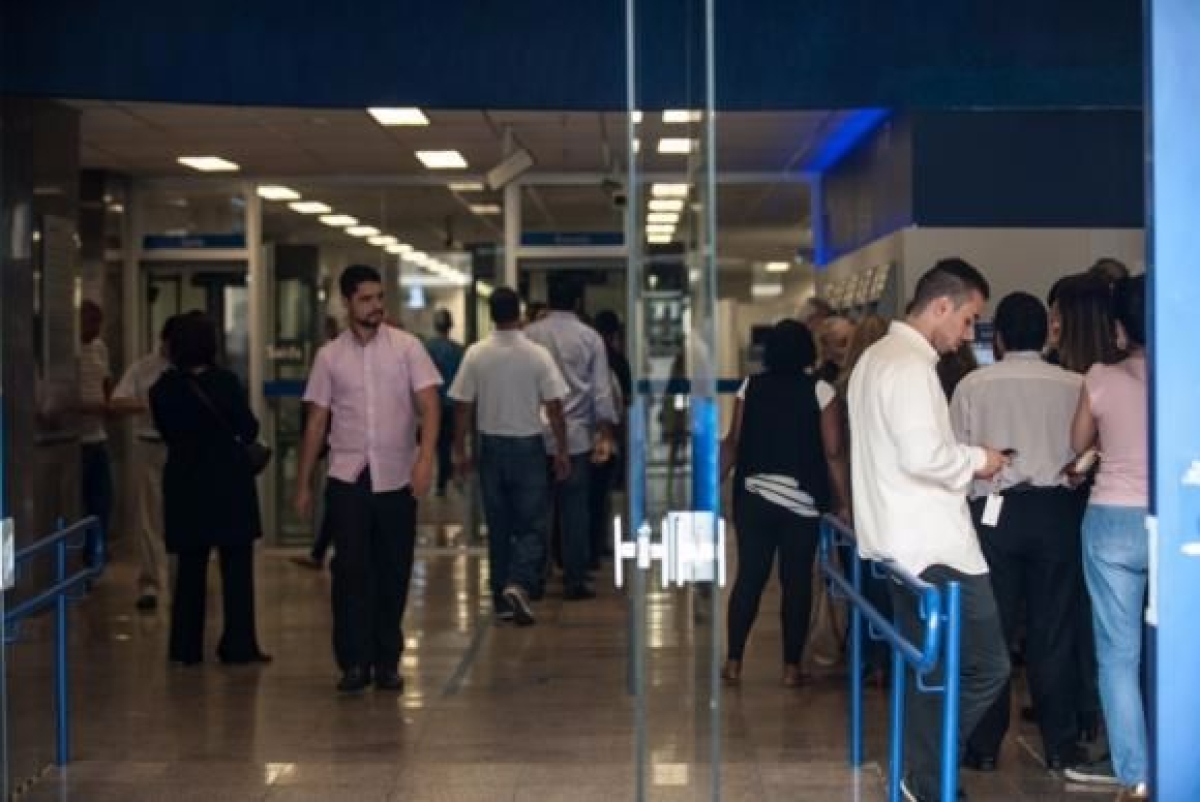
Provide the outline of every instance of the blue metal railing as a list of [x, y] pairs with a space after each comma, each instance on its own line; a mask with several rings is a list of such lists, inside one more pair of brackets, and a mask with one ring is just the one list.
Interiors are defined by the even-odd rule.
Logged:
[[[954, 802], [957, 796], [961, 621], [961, 590], [958, 582], [948, 582], [942, 589], [915, 576], [891, 561], [871, 563], [871, 571], [915, 596], [922, 627], [920, 644], [911, 641], [863, 596], [863, 560], [859, 557], [853, 531], [838, 519], [826, 515], [821, 524], [820, 565], [832, 595], [847, 599], [850, 610], [850, 763], [857, 769], [863, 761], [863, 620], [867, 621], [870, 638], [888, 643], [892, 654], [892, 679], [889, 722], [890, 750], [888, 784], [889, 802], [899, 802], [904, 760], [904, 727], [907, 672], [910, 667], [919, 691], [943, 696], [940, 785], [942, 802]], [[845, 572], [831, 560], [838, 544], [849, 546], [839, 551], [850, 558]], [[941, 664], [943, 677], [942, 685], [929, 685], [924, 679]]]
[[[44, 552], [54, 551], [54, 584], [45, 590], [20, 602], [4, 613], [4, 637], [6, 645], [20, 642], [20, 624], [29, 617], [49, 608], [54, 607], [54, 666], [56, 733], [56, 764], [62, 766], [70, 761], [70, 714], [68, 644], [68, 604], [83, 597], [82, 591], [86, 584], [103, 573], [106, 553], [103, 531], [95, 517], [87, 517], [68, 527], [60, 520], [56, 532], [17, 552], [14, 563], [17, 570]], [[94, 531], [96, 535], [96, 561], [94, 565], [82, 568], [67, 576], [68, 552], [84, 552], [88, 534]]]

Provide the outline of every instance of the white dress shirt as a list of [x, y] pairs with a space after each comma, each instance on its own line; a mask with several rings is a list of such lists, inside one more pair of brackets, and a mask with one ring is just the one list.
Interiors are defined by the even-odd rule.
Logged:
[[542, 405], [549, 401], [565, 399], [569, 390], [553, 358], [545, 348], [532, 342], [519, 331], [496, 330], [486, 339], [469, 347], [448, 393], [453, 400], [476, 405], [477, 429], [485, 435], [509, 437], [534, 437], [543, 434]]
[[[111, 377], [108, 349], [102, 339], [98, 337], [89, 342], [81, 345], [79, 352], [79, 385], [80, 401], [85, 404], [101, 406], [107, 403], [104, 388], [105, 384]], [[80, 440], [82, 444], [93, 445], [107, 442], [104, 415], [87, 413], [79, 415], [80, 425]]]
[[171, 364], [156, 350], [140, 359], [128, 368], [112, 391], [112, 400], [135, 401], [142, 405], [144, 411], [138, 413], [135, 420], [135, 434], [139, 439], [156, 441], [161, 439], [153, 424], [149, 410], [149, 391]]
[[994, 480], [975, 480], [971, 495], [976, 498], [1023, 483], [1039, 487], [1065, 486], [1062, 469], [1074, 456], [1070, 441], [1071, 428], [1083, 381], [1082, 376], [1045, 362], [1037, 352], [1016, 352], [1008, 354], [998, 363], [972, 372], [958, 385], [951, 403], [951, 418], [956, 436], [962, 442], [1002, 449], [1012, 448], [1017, 452], [1012, 461]]
[[973, 476], [987, 461], [982, 448], [959, 444], [952, 431], [946, 399], [935, 371], [939, 356], [924, 336], [905, 323], [893, 322], [887, 335], [864, 353], [850, 378], [848, 397], [852, 450], [853, 502], [859, 552], [869, 559], [892, 559], [917, 576], [931, 565], [944, 565], [971, 576], [989, 572], [968, 510], [966, 493]]

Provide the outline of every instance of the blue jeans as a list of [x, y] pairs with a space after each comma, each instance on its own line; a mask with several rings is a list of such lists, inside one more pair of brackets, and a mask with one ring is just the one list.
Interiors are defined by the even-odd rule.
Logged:
[[556, 490], [562, 540], [562, 552], [564, 579], [564, 587], [569, 590], [585, 586], [590, 558], [590, 493], [591, 451], [570, 456], [571, 473], [567, 481], [556, 484]]
[[95, 565], [101, 558], [102, 552], [107, 553], [107, 544], [111, 514], [114, 504], [114, 491], [110, 458], [107, 443], [85, 443], [81, 447], [81, 489], [83, 513], [87, 516], [95, 516], [99, 522], [99, 533], [89, 529], [84, 547], [84, 559], [87, 566]]
[[1122, 784], [1130, 786], [1148, 781], [1147, 726], [1140, 682], [1140, 668], [1147, 583], [1148, 538], [1145, 526], [1146, 509], [1137, 507], [1122, 507], [1093, 504], [1088, 507], [1083, 524], [1085, 578], [1092, 602], [1101, 698], [1115, 771]]
[[499, 602], [502, 591], [509, 584], [518, 585], [528, 592], [540, 588], [548, 535], [549, 487], [542, 436], [506, 437], [481, 435], [479, 469], [484, 513], [488, 529], [491, 588], [494, 601]]

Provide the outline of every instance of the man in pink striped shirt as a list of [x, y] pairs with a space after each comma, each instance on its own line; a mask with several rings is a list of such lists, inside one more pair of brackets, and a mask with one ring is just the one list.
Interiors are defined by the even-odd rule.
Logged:
[[309, 412], [301, 452], [295, 506], [302, 519], [310, 519], [312, 503], [311, 477], [329, 423], [329, 473], [326, 494], [326, 513], [336, 552], [332, 563], [333, 635], [335, 656], [343, 674], [337, 689], [344, 693], [361, 693], [373, 679], [378, 690], [403, 691], [403, 680], [397, 671], [404, 640], [401, 625], [414, 558], [417, 499], [428, 492], [432, 478], [440, 412], [438, 389], [443, 380], [418, 339], [384, 322], [384, 292], [380, 275], [373, 268], [355, 264], [341, 273], [340, 288], [348, 310], [348, 329], [318, 352], [304, 393]]

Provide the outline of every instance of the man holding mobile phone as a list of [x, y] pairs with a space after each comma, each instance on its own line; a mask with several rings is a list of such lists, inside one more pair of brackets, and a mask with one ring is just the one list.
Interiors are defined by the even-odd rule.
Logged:
[[[1013, 293], [1002, 300], [996, 309], [994, 341], [997, 363], [972, 373], [959, 385], [951, 402], [951, 418], [957, 437], [966, 444], [1004, 443], [1010, 464], [993, 479], [973, 482], [970, 508], [987, 562], [1007, 644], [1013, 642], [1023, 625], [1026, 633], [1026, 669], [1048, 769], [1060, 771], [1080, 758], [1076, 744], [1077, 724], [1074, 648], [1082, 589], [1080, 527], [1085, 498], [1065, 478], [1062, 467], [1071, 456], [1070, 427], [1082, 380], [1080, 376], [1045, 362], [1040, 355], [1049, 330], [1046, 310], [1038, 299], [1026, 293]], [[1008, 684], [968, 739], [964, 764], [979, 771], [993, 771], [1009, 723], [1010, 691]]]

